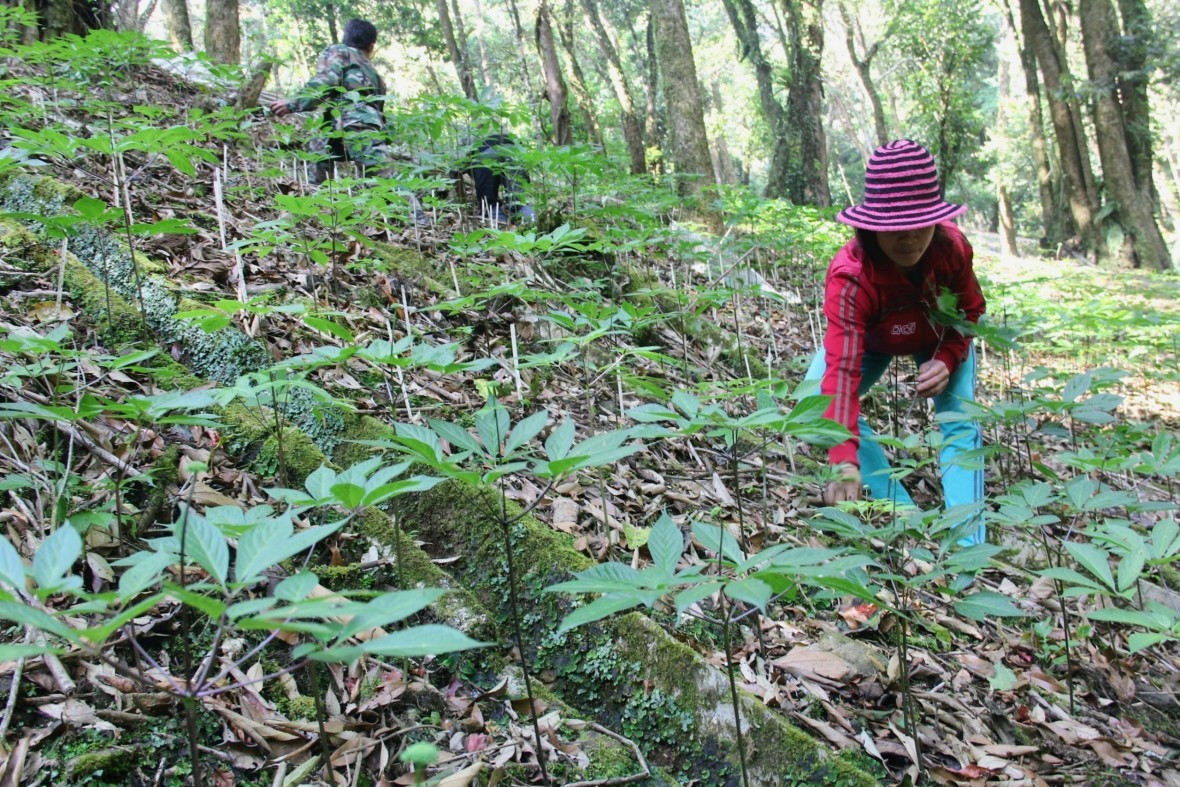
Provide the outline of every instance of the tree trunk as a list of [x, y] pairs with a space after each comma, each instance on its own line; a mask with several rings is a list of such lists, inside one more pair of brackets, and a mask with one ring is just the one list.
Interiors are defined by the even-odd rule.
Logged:
[[[1005, 177], [997, 175], [996, 181], [997, 214], [1001, 249], [1002, 253], [1014, 257], [1017, 252], [1017, 239], [1011, 201]], [[1007, 110], [1007, 105], [1010, 100], [1010, 79], [1009, 64], [1007, 60], [999, 58], [997, 79], [997, 106], [996, 127], [1002, 135], [1005, 130]]]
[[475, 84], [465, 53], [466, 42], [464, 39], [462, 50], [455, 33], [447, 0], [436, 0], [436, 7], [439, 18], [440, 25], [447, 48], [449, 57], [453, 64], [465, 97], [472, 101], [478, 101], [478, 94]]
[[1119, 0], [1118, 4], [1122, 18], [1123, 35], [1115, 52], [1118, 68], [1118, 87], [1124, 113], [1128, 147], [1137, 190], [1154, 204], [1159, 202], [1153, 179], [1153, 148], [1148, 87], [1150, 71], [1147, 61], [1147, 53], [1152, 44], [1152, 17], [1143, 0]]
[[479, 55], [479, 68], [482, 84], [487, 85], [495, 84], [492, 78], [485, 40], [484, 18], [481, 0], [475, 0], [475, 21], [476, 39]]
[[1171, 266], [1167, 247], [1156, 223], [1150, 194], [1144, 195], [1137, 185], [1130, 152], [1126, 124], [1116, 90], [1119, 66], [1111, 54], [1112, 49], [1110, 37], [1118, 35], [1118, 26], [1110, 0], [1080, 0], [1079, 6], [1084, 50], [1094, 95], [1094, 121], [1106, 188], [1119, 204], [1115, 214], [1123, 228], [1130, 234], [1134, 266], [1166, 271]]
[[848, 53], [868, 97], [872, 108], [875, 132], [878, 146], [886, 144], [890, 139], [883, 104], [871, 72], [871, 63], [884, 41], [879, 41], [866, 49], [863, 58], [858, 56], [855, 37], [860, 31], [848, 9], [845, 0], [839, 0], [838, 6], [845, 28], [845, 42]]
[[551, 20], [547, 0], [541, 0], [538, 6], [536, 21], [536, 42], [544, 68], [554, 144], [561, 146], [572, 145], [572, 133], [567, 102], [567, 91], [556, 49]]
[[597, 42], [606, 62], [608, 76], [620, 105], [621, 110], [623, 131], [630, 159], [630, 169], [633, 174], [643, 174], [647, 172], [646, 155], [641, 127], [635, 108], [633, 93], [627, 80], [616, 48], [610, 38], [597, 7], [596, 0], [581, 0], [596, 37]]
[[760, 108], [772, 138], [772, 152], [764, 195], [768, 198], [785, 198], [788, 193], [788, 171], [790, 160], [790, 147], [785, 112], [775, 92], [772, 66], [764, 56], [758, 32], [758, 19], [751, 0], [724, 0], [724, 5], [733, 26], [741, 48], [740, 59], [748, 59], [754, 69], [758, 90]]
[[565, 18], [559, 28], [559, 34], [570, 72], [570, 84], [579, 107], [591, 141], [601, 149], [605, 149], [599, 124], [595, 112], [593, 98], [588, 87], [576, 53], [576, 42], [573, 25], [573, 0], [566, 0]]
[[716, 178], [712, 164], [693, 52], [682, 0], [650, 0], [649, 6], [654, 24], [656, 49], [670, 137], [671, 158], [675, 167], [678, 192], [684, 195], [700, 196], [716, 187]]
[[[716, 133], [711, 136], [712, 142], [711, 154], [718, 183], [724, 185], [735, 185], [738, 181], [738, 177], [734, 167], [734, 160], [728, 146], [726, 137], [724, 133]], [[721, 91], [721, 87], [719, 81], [713, 81], [711, 88], [711, 114], [714, 119], [725, 116], [725, 104]]]
[[38, 15], [38, 27], [26, 29], [21, 39], [26, 43], [34, 43], [37, 39], [48, 40], [68, 34], [84, 35], [92, 30], [107, 28], [112, 24], [110, 9], [110, 3], [103, 0], [46, 0], [42, 2], [31, 0], [26, 7]]
[[1096, 201], [1087, 188], [1087, 182], [1093, 180], [1092, 174], [1084, 171], [1088, 166], [1088, 156], [1079, 149], [1078, 139], [1084, 139], [1084, 134], [1074, 121], [1075, 116], [1065, 98], [1064, 88], [1069, 76], [1067, 67], [1058, 59], [1057, 48], [1040, 9], [1038, 0], [1019, 0], [1024, 36], [1034, 53], [1044, 80], [1050, 111], [1050, 116], [1056, 136], [1063, 191], [1080, 238], [1082, 249], [1097, 257], [1105, 256], [1105, 245], [1095, 221]]
[[458, 53], [462, 59], [464, 69], [472, 83], [474, 87], [473, 100], [478, 100], [481, 87], [487, 83], [478, 82], [475, 78], [475, 71], [472, 65], [470, 53], [469, 37], [466, 31], [461, 10], [457, 0], [451, 0], [451, 20], [453, 24], [453, 32], [457, 45]]
[[1053, 249], [1066, 239], [1077, 232], [1064, 201], [1053, 199], [1059, 188], [1059, 175], [1052, 170], [1045, 136], [1040, 85], [1035, 56], [1028, 41], [1027, 35], [1019, 36], [1011, 4], [1005, 0], [1005, 8], [1008, 25], [1017, 39], [1017, 45], [1025, 83], [1029, 115], [1029, 131], [1037, 177], [1038, 193], [1040, 199], [1042, 232], [1039, 244], [1042, 249]]
[[208, 0], [206, 5], [205, 48], [207, 55], [215, 62], [234, 64], [240, 63], [240, 39], [239, 0]]
[[645, 107], [644, 134], [648, 144], [657, 145], [661, 137], [657, 103], [659, 77], [654, 16], [649, 12], [645, 32]]
[[540, 116], [539, 104], [539, 95], [533, 88], [531, 76], [531, 68], [528, 57], [528, 49], [526, 43], [516, 0], [509, 0], [508, 4], [515, 34], [530, 114], [532, 115], [538, 138], [543, 137], [543, 123]]
[[193, 51], [195, 48], [193, 43], [191, 22], [188, 9], [187, 0], [162, 0], [166, 29], [173, 48], [180, 53]]
[[788, 95], [787, 124], [798, 144], [798, 154], [793, 156], [789, 186], [789, 197], [795, 203], [827, 207], [832, 204], [828, 182], [828, 158], [823, 122], [823, 90], [821, 68], [823, 45], [822, 0], [783, 0], [791, 46], [791, 80]]

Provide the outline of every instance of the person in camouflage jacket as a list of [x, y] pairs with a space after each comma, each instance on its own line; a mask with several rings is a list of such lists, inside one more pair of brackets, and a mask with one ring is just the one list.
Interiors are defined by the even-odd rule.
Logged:
[[390, 157], [385, 131], [384, 105], [385, 83], [369, 59], [374, 51], [377, 34], [375, 26], [368, 21], [354, 19], [345, 24], [344, 43], [329, 46], [318, 57], [316, 75], [307, 82], [296, 98], [276, 100], [270, 107], [276, 116], [322, 108], [326, 132], [310, 141], [308, 151], [323, 156], [316, 164], [315, 183], [321, 183], [331, 176], [335, 161], [354, 161], [367, 170], [378, 170], [387, 165]]

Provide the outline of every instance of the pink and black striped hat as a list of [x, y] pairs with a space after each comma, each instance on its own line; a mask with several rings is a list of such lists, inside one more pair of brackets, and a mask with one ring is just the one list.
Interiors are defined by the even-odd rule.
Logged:
[[856, 228], [875, 231], [899, 231], [923, 228], [958, 217], [966, 211], [966, 206], [946, 202], [941, 198], [937, 168], [932, 156], [925, 148], [912, 141], [904, 139], [890, 142], [878, 148], [871, 157], [866, 169], [864, 203], [841, 210], [837, 220]]

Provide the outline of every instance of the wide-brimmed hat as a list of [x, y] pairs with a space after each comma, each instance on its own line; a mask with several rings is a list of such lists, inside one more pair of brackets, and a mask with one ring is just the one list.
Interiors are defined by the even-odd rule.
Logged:
[[866, 168], [864, 203], [841, 210], [837, 220], [856, 228], [875, 231], [899, 231], [923, 228], [960, 216], [967, 210], [966, 206], [947, 202], [941, 197], [937, 168], [933, 156], [924, 148], [911, 140], [903, 139], [887, 143], [874, 152]]

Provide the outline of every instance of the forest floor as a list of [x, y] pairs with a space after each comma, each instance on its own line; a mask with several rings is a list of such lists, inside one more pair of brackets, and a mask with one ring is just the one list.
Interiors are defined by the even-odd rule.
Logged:
[[[1002, 549], [975, 574], [970, 588], [1003, 596], [1021, 616], [976, 619], [956, 614], [947, 576], [923, 586], [944, 554], [933, 542], [871, 533], [861, 546], [893, 567], [909, 590], [867, 599], [806, 591], [780, 596], [726, 653], [716, 636], [665, 614], [667, 628], [720, 669], [735, 665], [741, 686], [830, 748], [857, 750], [881, 783], [1180, 785], [1179, 660], [1173, 631], [1148, 648], [1133, 648], [1135, 629], [1085, 619], [1114, 594], [1060, 592], [1090, 582], [1044, 573], [1109, 522], [1145, 534], [1173, 518], [1180, 409], [1180, 277], [1107, 271], [1041, 258], [1003, 258], [980, 245], [977, 264], [995, 323], [1019, 327], [1020, 350], [984, 350], [979, 400], [993, 411], [987, 423], [990, 539]], [[199, 320], [224, 320], [263, 344], [274, 361], [320, 356], [291, 374], [388, 423], [437, 416], [468, 425], [493, 390], [516, 418], [541, 410], [586, 432], [623, 426], [631, 409], [684, 389], [738, 417], [760, 406], [736, 368], [765, 368], [793, 389], [816, 344], [818, 283], [840, 228], [797, 216], [797, 236], [767, 240], [767, 222], [738, 223], [725, 243], [707, 248], [673, 226], [675, 207], [640, 207], [661, 219], [656, 230], [607, 213], [609, 177], [598, 182], [599, 212], [554, 198], [543, 215], [549, 246], [525, 230], [474, 236], [480, 222], [465, 208], [448, 208], [433, 227], [415, 227], [391, 191], [383, 214], [356, 184], [358, 224], [327, 220], [283, 163], [275, 168], [259, 150], [284, 148], [284, 130], [253, 122], [233, 128], [238, 141], [193, 139], [199, 176], [186, 175], [163, 153], [127, 148], [121, 161], [96, 146], [63, 157], [43, 150], [37, 170], [99, 199], [111, 199], [111, 172], [130, 173], [123, 196], [138, 221], [190, 220], [195, 234], [143, 234], [132, 241], [151, 269]], [[198, 423], [150, 423], [109, 405], [57, 427], [34, 407], [50, 401], [83, 410], [74, 390], [110, 404], [177, 389], [177, 364], [193, 355], [180, 341], [115, 341], [98, 291], [64, 290], [56, 263], [29, 268], [32, 256], [53, 260], [58, 240], [23, 238], [9, 226], [0, 253], [5, 401], [33, 409], [1, 421], [4, 534], [31, 561], [62, 516], [94, 524], [80, 576], [95, 594], [124, 581], [119, 558], [168, 533], [184, 498], [198, 511], [263, 506], [280, 467], [221, 439], [224, 430]], [[242, 666], [233, 688], [203, 700], [199, 731], [213, 784], [290, 784], [327, 735], [338, 774], [356, 784], [412, 784], [396, 757], [412, 739], [437, 744], [452, 785], [537, 782], [536, 757], [521, 707], [440, 659], [393, 664], [376, 659], [326, 673], [327, 728], [316, 725], [312, 687], [289, 676], [251, 683], [275, 666], [261, 657]], [[508, 492], [587, 557], [647, 566], [649, 526], [663, 510], [681, 523], [703, 516], [761, 546], [827, 547], [844, 543], [817, 530], [820, 450], [775, 444], [730, 484], [725, 439], [707, 434], [693, 441], [653, 441], [639, 454], [550, 490], [536, 480], [515, 479]], [[192, 767], [167, 675], [182, 668], [175, 607], [162, 604], [135, 617], [134, 634], [155, 660], [159, 685], [148, 690], [76, 651], [0, 662], [9, 700], [3, 716], [4, 784], [186, 784]], [[157, 111], [173, 123], [209, 100], [151, 67], [137, 67], [135, 83], [105, 88], [128, 137]], [[357, 532], [342, 532], [311, 560], [348, 578], [334, 590], [384, 588], [395, 581], [382, 552]], [[46, 87], [38, 66], [14, 73], [21, 97], [42, 110], [29, 129], [66, 128], [79, 138], [103, 139], [106, 120]], [[377, 338], [411, 338], [450, 357], [443, 367], [491, 357], [492, 366], [441, 373], [424, 365], [382, 374], [341, 352]], [[865, 408], [904, 438], [929, 432], [932, 416], [909, 399], [909, 362]], [[1170, 566], [1180, 541], [1154, 552], [1136, 592], [1177, 610]], [[919, 505], [937, 508], [940, 488], [928, 445], [909, 443], [917, 470], [907, 482]], [[121, 481], [178, 458], [162, 502], [141, 489], [124, 497]], [[603, 343], [554, 359], [555, 337], [597, 333]], [[770, 288], [724, 288], [723, 281], [741, 261]], [[244, 296], [301, 309], [244, 311], [230, 303]], [[733, 773], [713, 780], [679, 774], [681, 784], [738, 784]], [[232, 172], [221, 206], [211, 164]], [[693, 541], [681, 565], [706, 563], [708, 551]], [[574, 761], [585, 753], [564, 740], [549, 755]], [[246, 640], [236, 640], [215, 658], [234, 665]], [[660, 313], [671, 302], [704, 325]], [[1038, 506], [1025, 490], [1037, 484], [1053, 490]], [[32, 641], [32, 628], [9, 630], [9, 642]], [[651, 756], [677, 744], [638, 740]], [[34, 351], [18, 337], [57, 336]], [[249, 243], [236, 255], [219, 233]], [[555, 218], [564, 214], [576, 234], [564, 237]], [[162, 349], [119, 366], [110, 359]], [[437, 544], [439, 565], [459, 558]], [[41, 601], [67, 607], [64, 593]], [[423, 713], [424, 695], [441, 699]]]

